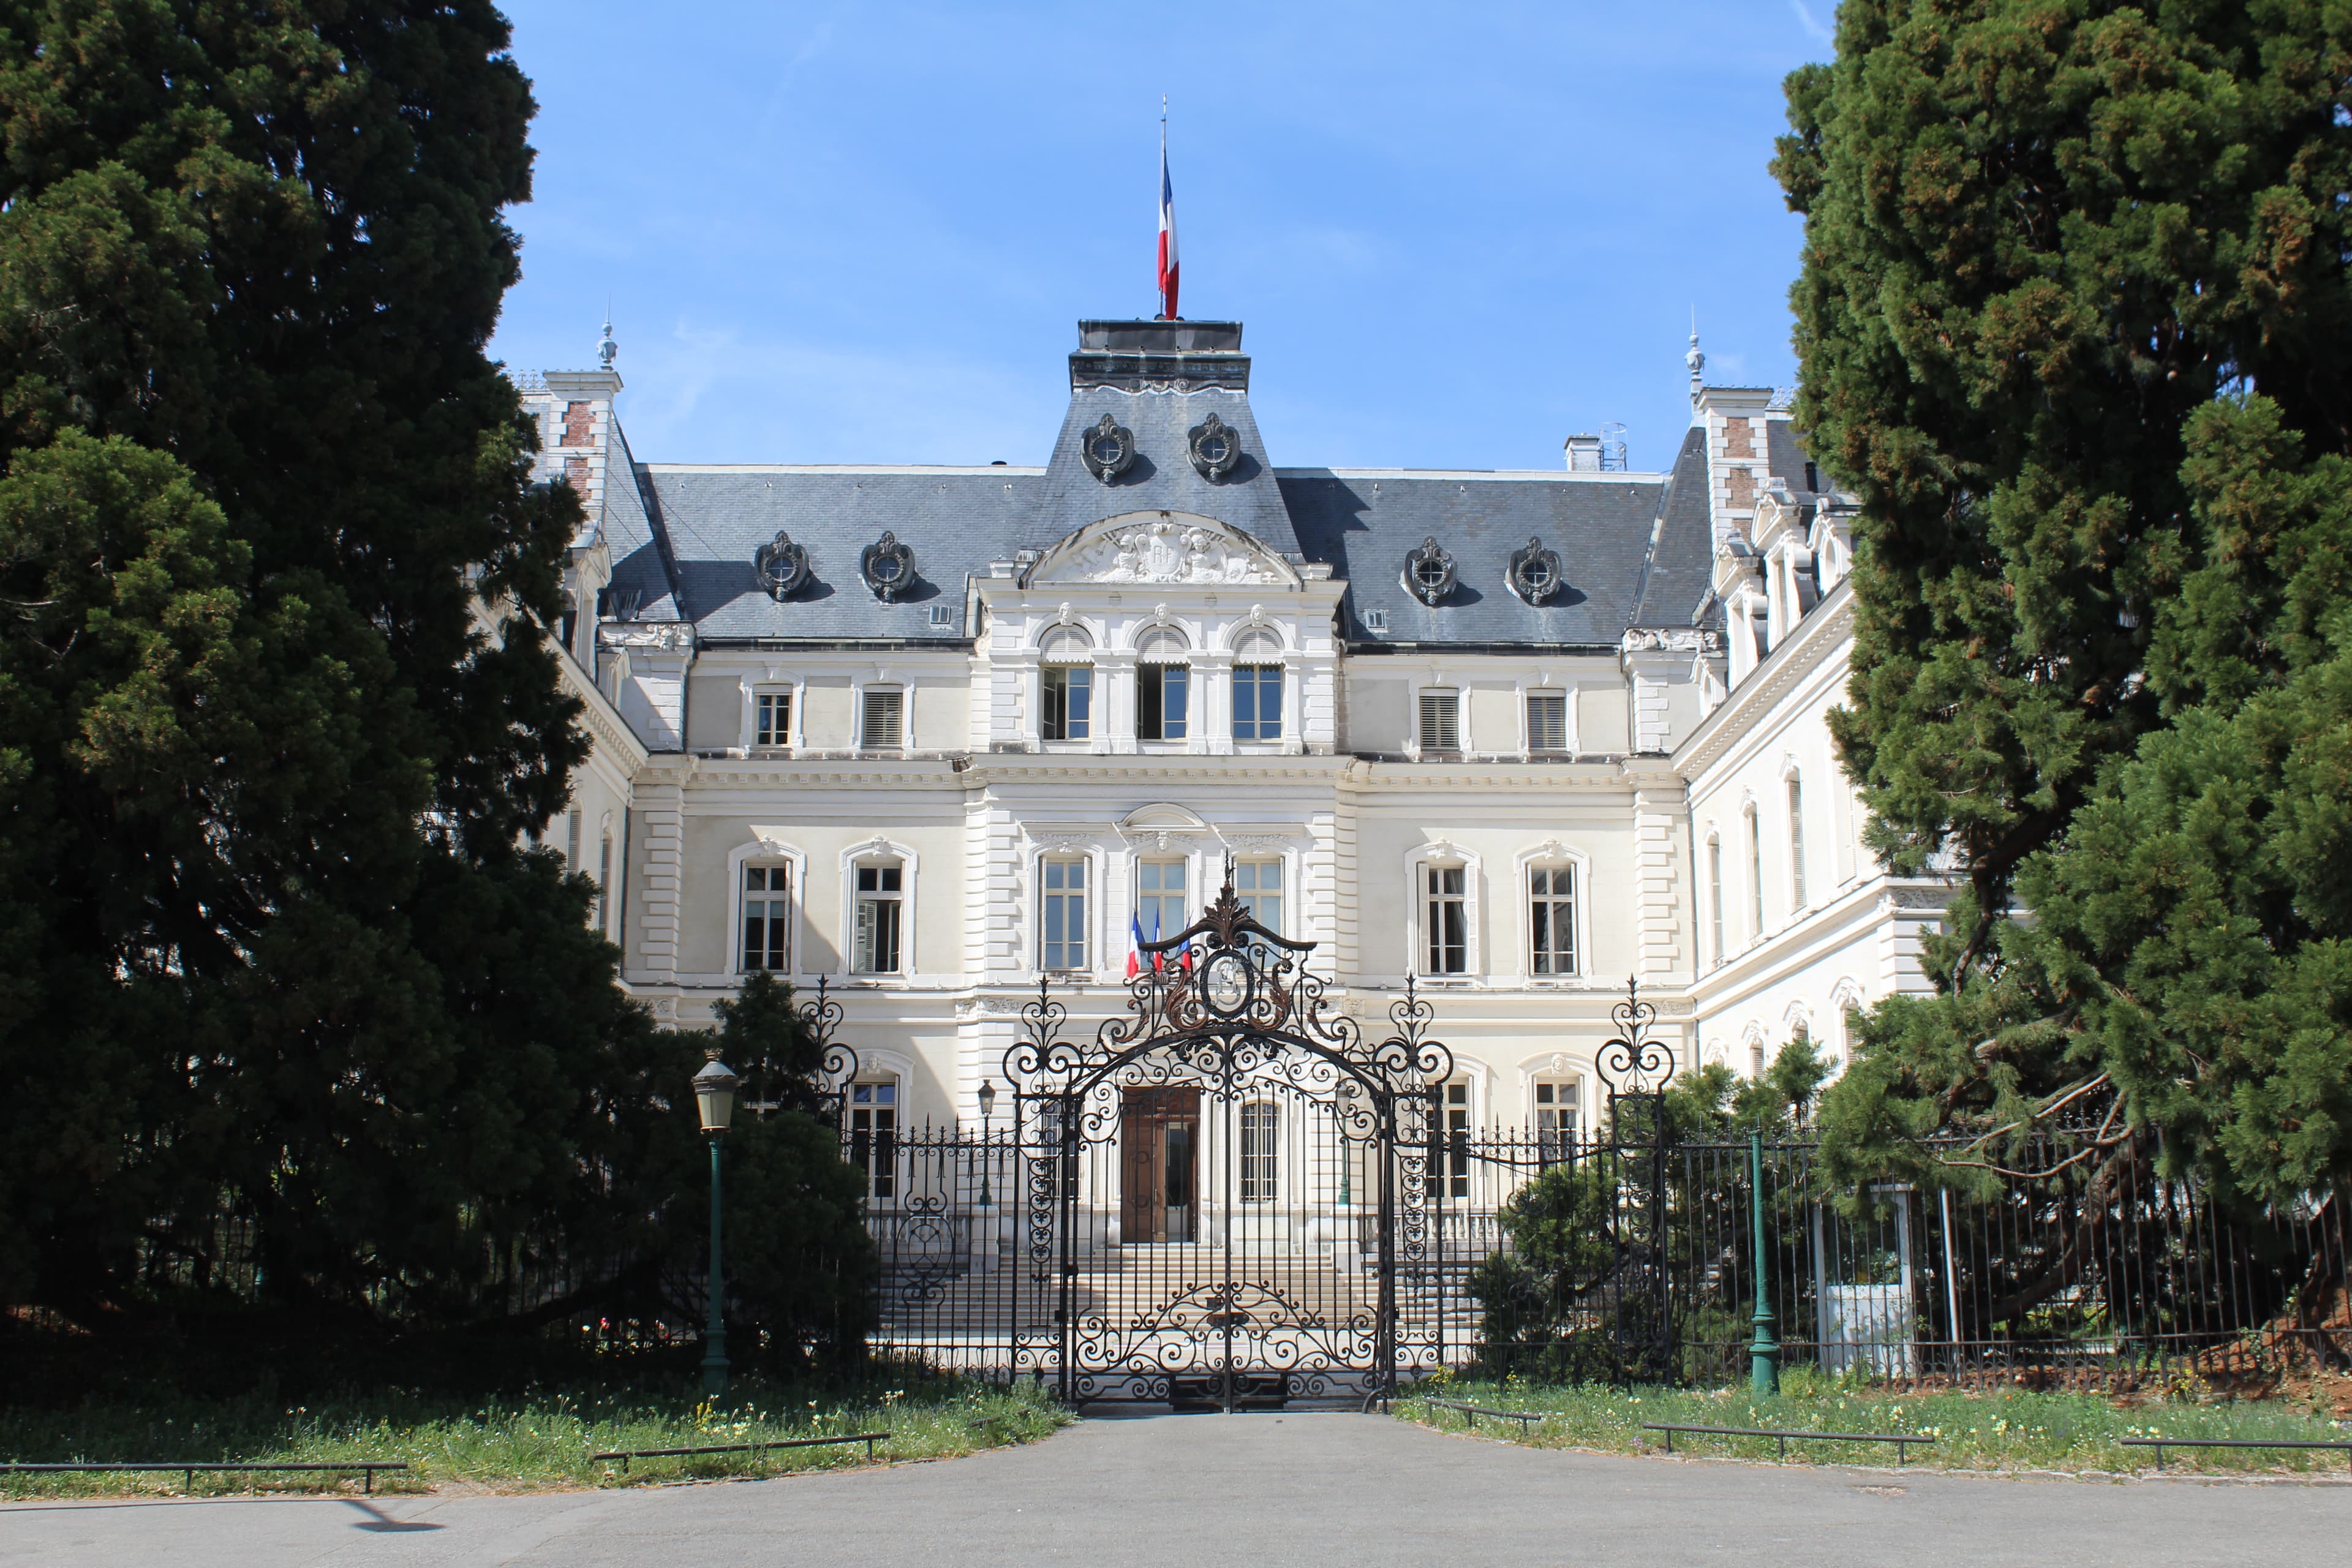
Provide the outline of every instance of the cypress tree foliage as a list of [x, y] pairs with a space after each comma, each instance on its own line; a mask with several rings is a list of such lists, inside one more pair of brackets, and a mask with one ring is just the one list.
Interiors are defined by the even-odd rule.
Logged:
[[1948, 868], [1962, 884], [1929, 963], [1937, 996], [1882, 1004], [1864, 1023], [1859, 1064], [1828, 1096], [1823, 1127], [1849, 1177], [1939, 1124], [2026, 1124], [2069, 1095], [2122, 1091], [2101, 1147], [2155, 1142], [2248, 1195], [2274, 1196], [2347, 1163], [2337, 892], [2350, 870], [2319, 795], [2347, 712], [2328, 677], [2335, 631], [2314, 596], [2336, 579], [2345, 539], [2320, 491], [2352, 443], [2352, 13], [2320, 0], [1845, 0], [1835, 63], [1796, 72], [1776, 173], [1808, 225], [1803, 273], [1794, 291], [1803, 381], [1797, 414], [1821, 459], [1860, 499], [1853, 680], [1836, 735], [1875, 817], [1876, 847], [1897, 872]]
[[520, 840], [559, 810], [584, 747], [548, 637], [577, 500], [528, 483], [531, 434], [512, 386], [482, 353], [519, 261], [502, 209], [529, 196], [530, 99], [500, 16], [485, 0], [29, 0], [0, 14], [0, 1294], [100, 1323], [137, 1304], [133, 1266], [178, 1250], [201, 1279], [225, 1204], [257, 1226], [266, 1289], [288, 1305], [478, 1314], [520, 1257], [555, 1237], [619, 1247], [658, 1199], [632, 1185], [694, 1056], [612, 991], [613, 952], [583, 921], [589, 889]]

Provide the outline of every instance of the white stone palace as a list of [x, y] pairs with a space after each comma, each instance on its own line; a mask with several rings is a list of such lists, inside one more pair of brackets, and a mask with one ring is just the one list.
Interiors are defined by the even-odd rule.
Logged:
[[1823, 714], [1841, 700], [1851, 646], [1849, 504], [1818, 477], [1769, 391], [1706, 385], [1693, 338], [1690, 428], [1668, 472], [1629, 472], [1619, 442], [1569, 437], [1563, 467], [1512, 472], [1280, 467], [1259, 438], [1238, 322], [1088, 320], [1068, 361], [1070, 406], [1045, 467], [667, 465], [633, 453], [615, 411], [615, 371], [549, 372], [526, 392], [542, 437], [541, 473], [580, 491], [587, 521], [572, 553], [565, 640], [595, 752], [553, 837], [604, 892], [596, 918], [622, 951], [625, 983], [662, 1017], [693, 1026], [761, 967], [807, 988], [826, 975], [862, 1067], [852, 1113], [875, 1128], [976, 1121], [982, 1083], [1000, 1080], [1018, 1008], [1051, 975], [1083, 1030], [1122, 1005], [1133, 936], [1174, 935], [1226, 873], [1265, 925], [1319, 944], [1312, 963], [1354, 1015], [1378, 1019], [1412, 974], [1460, 1068], [1444, 1096], [1452, 1126], [1591, 1127], [1598, 1100], [1592, 1058], [1633, 977], [1686, 1067], [1711, 1058], [1749, 1073], [1799, 1029], [1843, 1060], [1845, 1008], [1923, 984], [1915, 955], [1944, 890], [1885, 875], [1861, 843], [1862, 807], [1836, 764]]

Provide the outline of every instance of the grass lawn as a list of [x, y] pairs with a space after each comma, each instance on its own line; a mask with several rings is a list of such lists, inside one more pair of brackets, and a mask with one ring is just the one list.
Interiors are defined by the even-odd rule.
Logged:
[[[1664, 1436], [1642, 1430], [1643, 1422], [1929, 1436], [1933, 1446], [1909, 1447], [1908, 1464], [1968, 1470], [2128, 1473], [2154, 1468], [2153, 1451], [2119, 1446], [2125, 1437], [2284, 1438], [2352, 1442], [2352, 1423], [2280, 1402], [2206, 1405], [2190, 1402], [2149, 1402], [2126, 1409], [2100, 1395], [2060, 1393], [1899, 1394], [1806, 1373], [1791, 1374], [1781, 1395], [1758, 1400], [1744, 1387], [1710, 1391], [1588, 1386], [1564, 1387], [1451, 1379], [1429, 1383], [1394, 1406], [1399, 1416], [1444, 1430], [1465, 1430], [1464, 1415], [1428, 1405], [1431, 1396], [1490, 1407], [1546, 1413], [1536, 1424], [1478, 1419], [1479, 1435], [1536, 1446], [1631, 1453], [1656, 1452]], [[2166, 1472], [2347, 1474], [2347, 1456], [2338, 1450], [2166, 1449]], [[1675, 1434], [1676, 1455], [1772, 1461], [1779, 1456], [1774, 1438]], [[1788, 1463], [1893, 1466], [1894, 1445], [1811, 1442], [1790, 1446]]]
[[[530, 1391], [513, 1398], [465, 1400], [395, 1390], [289, 1403], [259, 1397], [142, 1403], [104, 1398], [65, 1409], [0, 1408], [0, 1458], [13, 1461], [121, 1460], [300, 1461], [364, 1458], [407, 1461], [409, 1471], [377, 1476], [378, 1492], [419, 1492], [452, 1483], [495, 1490], [616, 1486], [852, 1467], [866, 1464], [866, 1445], [634, 1461], [625, 1476], [617, 1461], [591, 1461], [593, 1451], [712, 1445], [868, 1431], [888, 1431], [877, 1457], [887, 1460], [945, 1458], [1045, 1436], [1071, 1419], [1055, 1403], [1026, 1387], [1013, 1391], [950, 1379], [896, 1379], [826, 1390], [741, 1380], [714, 1407], [692, 1394], [639, 1388]], [[0, 1500], [107, 1495], [220, 1495], [258, 1491], [358, 1490], [358, 1476], [197, 1474], [190, 1494], [181, 1474], [0, 1475]]]

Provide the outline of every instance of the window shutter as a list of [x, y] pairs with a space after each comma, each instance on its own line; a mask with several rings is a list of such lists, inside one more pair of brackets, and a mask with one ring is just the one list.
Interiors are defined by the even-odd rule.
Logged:
[[863, 708], [862, 744], [867, 750], [896, 750], [903, 745], [903, 690], [897, 689], [868, 689], [864, 692]]
[[1448, 691], [1424, 691], [1420, 696], [1421, 749], [1431, 752], [1452, 752], [1460, 750], [1458, 721], [1457, 694]]
[[1565, 711], [1565, 695], [1559, 693], [1534, 693], [1528, 696], [1528, 727], [1529, 750], [1540, 752], [1565, 750], [1566, 742]]
[[580, 866], [583, 813], [577, 809], [568, 812], [566, 859], [568, 870], [577, 871]]

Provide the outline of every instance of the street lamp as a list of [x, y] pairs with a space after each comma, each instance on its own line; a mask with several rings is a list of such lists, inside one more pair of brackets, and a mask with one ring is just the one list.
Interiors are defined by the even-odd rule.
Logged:
[[977, 1201], [980, 1208], [992, 1207], [992, 1195], [990, 1184], [990, 1120], [998, 1092], [991, 1080], [985, 1079], [978, 1092], [979, 1108], [983, 1120], [983, 1136], [981, 1154], [982, 1165], [982, 1181]]
[[710, 1147], [710, 1229], [708, 1289], [709, 1306], [705, 1334], [705, 1354], [701, 1363], [704, 1394], [713, 1399], [725, 1393], [730, 1365], [724, 1351], [725, 1334], [722, 1313], [724, 1286], [721, 1256], [722, 1192], [720, 1146], [730, 1122], [739, 1078], [719, 1060], [717, 1048], [709, 1049], [706, 1066], [694, 1076], [693, 1084], [701, 1128]]
[[1774, 1317], [1767, 1292], [1761, 1127], [1760, 1121], [1750, 1131], [1749, 1148], [1751, 1182], [1752, 1264], [1755, 1279], [1755, 1300], [1752, 1320], [1754, 1336], [1751, 1344], [1751, 1391], [1758, 1397], [1777, 1394], [1780, 1349], [1774, 1334]]

